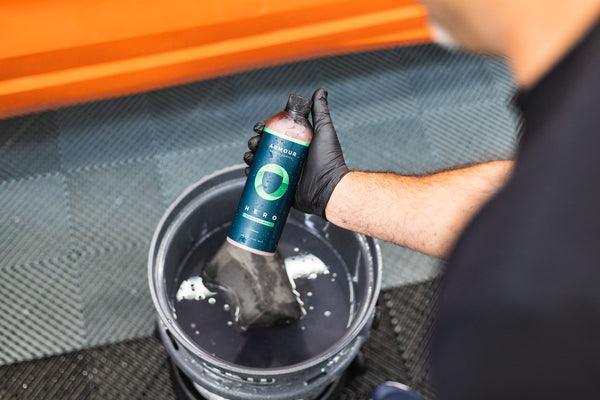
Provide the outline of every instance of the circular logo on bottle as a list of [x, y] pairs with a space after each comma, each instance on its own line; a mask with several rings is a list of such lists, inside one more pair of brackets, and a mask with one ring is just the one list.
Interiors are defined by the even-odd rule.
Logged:
[[[269, 201], [276, 200], [282, 197], [286, 192], [289, 185], [289, 176], [286, 170], [282, 167], [278, 165], [274, 164], [268, 164], [260, 168], [256, 175], [255, 182], [255, 189], [259, 196], [264, 199]], [[263, 180], [265, 172], [269, 172], [273, 173], [282, 177], [282, 181], [280, 185], [276, 190], [271, 193], [267, 193], [264, 188], [263, 184]]]

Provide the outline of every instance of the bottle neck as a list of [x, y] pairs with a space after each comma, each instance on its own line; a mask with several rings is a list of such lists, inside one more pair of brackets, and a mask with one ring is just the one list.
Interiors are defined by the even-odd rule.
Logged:
[[308, 115], [306, 114], [304, 114], [289, 108], [285, 108], [284, 111], [291, 113], [298, 116], [302, 117], [306, 119], [308, 118]]

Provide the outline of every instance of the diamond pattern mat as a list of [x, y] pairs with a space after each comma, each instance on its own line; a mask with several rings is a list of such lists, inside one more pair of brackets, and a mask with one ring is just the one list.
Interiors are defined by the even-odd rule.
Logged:
[[427, 399], [433, 399], [435, 395], [431, 381], [430, 370], [429, 345], [432, 335], [436, 301], [441, 279], [437, 277], [417, 284], [412, 284], [390, 290], [382, 294], [382, 302], [390, 318], [402, 362], [408, 371], [402, 382], [414, 389]]
[[[0, 121], [0, 343], [0, 366], [128, 340], [120, 355], [140, 361], [140, 368], [155, 368], [148, 360], [137, 359], [127, 346], [145, 346], [143, 338], [152, 334], [154, 314], [146, 282], [146, 257], [153, 231], [163, 211], [187, 186], [213, 171], [241, 162], [253, 124], [281, 110], [290, 91], [309, 97], [318, 86], [329, 89], [330, 108], [348, 164], [354, 168], [423, 174], [471, 163], [512, 156], [519, 122], [508, 105], [514, 88], [504, 65], [499, 60], [478, 59], [440, 49], [433, 44], [325, 58], [268, 68], [136, 95], [74, 106]], [[410, 285], [436, 277], [442, 265], [439, 260], [383, 242], [384, 269], [383, 282], [386, 288]], [[87, 352], [82, 360], [65, 354], [63, 372], [52, 371], [52, 379], [83, 379], [73, 368], [86, 363]], [[84, 380], [93, 386], [96, 382], [93, 367], [102, 372], [102, 365], [93, 366]], [[64, 390], [84, 390], [75, 383]], [[106, 398], [114, 396], [107, 386]]]
[[[0, 399], [45, 400], [49, 399], [76, 400], [84, 399], [89, 400], [119, 399], [128, 400], [177, 400], [169, 374], [169, 358], [159, 340], [152, 336], [115, 344], [103, 346], [27, 362], [0, 367]], [[386, 380], [393, 380], [408, 383], [428, 399], [432, 398], [432, 392], [423, 363], [414, 358], [426, 353], [427, 342], [421, 338], [425, 326], [419, 321], [427, 320], [428, 306], [420, 307], [416, 302], [425, 298], [431, 299], [435, 294], [436, 284], [431, 281], [383, 292], [380, 299], [387, 304], [381, 307], [381, 318], [378, 328], [373, 330], [362, 349], [366, 362], [366, 371], [353, 373], [340, 392], [339, 400], [366, 400], [370, 392], [380, 383]], [[402, 315], [401, 319], [391, 315]]]

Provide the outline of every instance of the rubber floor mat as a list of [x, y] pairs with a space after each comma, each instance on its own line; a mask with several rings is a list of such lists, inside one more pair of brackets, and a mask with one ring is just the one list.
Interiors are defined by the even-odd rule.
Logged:
[[[157, 223], [169, 204], [189, 185], [215, 170], [241, 163], [254, 123], [281, 110], [290, 91], [308, 97], [318, 86], [329, 90], [330, 108], [347, 161], [352, 168], [423, 174], [476, 162], [512, 157], [519, 122], [509, 105], [514, 87], [501, 61], [475, 58], [427, 45], [309, 60], [125, 97], [74, 106], [0, 121], [0, 338], [0, 365], [128, 341], [121, 350], [151, 374], [156, 363], [135, 356], [135, 346], [144, 346], [154, 327], [154, 311], [148, 289], [146, 261], [149, 243]], [[382, 243], [384, 266], [383, 283], [386, 288], [413, 284], [439, 275], [441, 261], [388, 243]], [[61, 368], [65, 371], [87, 363], [69, 355]], [[65, 372], [51, 379], [83, 379]], [[95, 375], [86, 370], [93, 384]], [[90, 368], [102, 371], [100, 364]]]
[[[0, 367], [0, 399], [46, 400], [50, 399], [73, 400], [87, 399], [92, 400], [114, 399], [133, 400], [176, 400], [169, 374], [169, 359], [159, 340], [152, 336], [116, 344], [103, 346], [22, 363]], [[391, 305], [381, 307], [381, 319], [377, 329], [373, 329], [362, 350], [366, 361], [366, 371], [352, 374], [340, 393], [339, 400], [366, 400], [370, 392], [380, 383], [386, 380], [394, 380], [410, 384], [429, 400], [434, 394], [427, 377], [428, 370], [416, 364], [411, 357], [406, 357], [406, 349], [419, 349], [416, 353], [424, 353], [427, 344], [421, 337], [420, 320], [427, 319], [428, 307], [416, 307], [409, 301], [400, 301]], [[437, 286], [430, 281], [383, 292], [380, 300], [389, 303], [391, 298], [408, 299], [418, 293], [418, 298], [433, 298]], [[400, 320], [391, 315], [403, 315], [402, 322], [413, 321], [405, 325], [399, 325]], [[397, 341], [401, 335], [402, 341]]]

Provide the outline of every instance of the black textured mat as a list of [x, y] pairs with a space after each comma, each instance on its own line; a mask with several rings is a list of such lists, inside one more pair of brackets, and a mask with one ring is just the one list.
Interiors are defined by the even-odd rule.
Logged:
[[430, 377], [430, 360], [429, 345], [432, 335], [435, 312], [435, 304], [440, 283], [440, 277], [435, 279], [390, 290], [382, 293], [381, 298], [389, 316], [402, 362], [408, 373], [402, 377], [402, 382], [409, 386], [426, 398], [431, 399], [435, 397]]
[[[26, 362], [0, 367], [0, 400], [19, 399], [36, 400], [123, 399], [174, 400], [175, 396], [169, 375], [169, 362], [167, 354], [159, 340], [154, 336]], [[367, 364], [366, 372], [352, 376], [341, 392], [340, 400], [366, 400], [375, 386], [386, 380], [394, 380], [409, 384], [429, 399], [433, 398], [433, 392], [427, 377], [427, 343], [430, 337], [431, 307], [437, 288], [437, 281], [428, 281], [421, 283], [384, 291], [380, 297], [382, 314], [379, 327], [373, 330], [363, 348]]]

